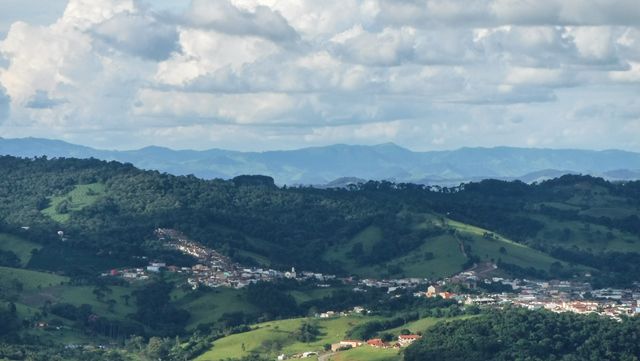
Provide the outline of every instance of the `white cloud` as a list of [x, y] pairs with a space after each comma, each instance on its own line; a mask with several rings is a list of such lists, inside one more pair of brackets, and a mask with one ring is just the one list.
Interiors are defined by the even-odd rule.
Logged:
[[8, 95], [7, 95], [5, 90], [0, 84], [0, 124], [9, 116], [10, 108], [10, 99]]
[[190, 25], [200, 27], [213, 29], [223, 33], [234, 35], [249, 35], [266, 38], [275, 41], [295, 41], [298, 37], [296, 31], [290, 26], [285, 18], [278, 12], [266, 6], [256, 6], [250, 10], [242, 9], [232, 4], [226, 0], [193, 0], [190, 8], [186, 14], [185, 22]]
[[[5, 117], [0, 129], [6, 134], [56, 136], [71, 140], [92, 138], [111, 146], [137, 146], [171, 134], [174, 146], [219, 146], [276, 148], [336, 142], [396, 142], [410, 146], [445, 148], [518, 142], [522, 145], [603, 145], [603, 138], [591, 133], [610, 129], [575, 108], [576, 99], [599, 105], [604, 94], [610, 107], [625, 107], [640, 79], [640, 8], [635, 0], [422, 0], [193, 0], [178, 13], [169, 13], [141, 0], [70, 0], [63, 15], [49, 25], [35, 25], [27, 19], [13, 23], [5, 39], [0, 41], [0, 90], [0, 118]], [[623, 121], [625, 129], [637, 129], [638, 118], [623, 117], [623, 111], [607, 111], [599, 121]], [[623, 145], [640, 149], [640, 144], [619, 131], [612, 132]], [[579, 132], [568, 131], [581, 116], [588, 125]]]

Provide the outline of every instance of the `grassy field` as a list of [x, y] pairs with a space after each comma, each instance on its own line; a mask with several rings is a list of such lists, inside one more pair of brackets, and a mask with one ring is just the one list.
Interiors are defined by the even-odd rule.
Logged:
[[244, 291], [227, 288], [220, 288], [215, 290], [181, 297], [176, 295], [179, 299], [177, 302], [178, 307], [186, 309], [192, 314], [186, 329], [193, 329], [199, 324], [203, 324], [216, 322], [224, 313], [239, 312], [251, 313], [257, 311], [256, 307], [254, 306], [245, 299]]
[[17, 255], [20, 260], [23, 267], [29, 262], [32, 256], [32, 249], [40, 249], [43, 247], [41, 245], [25, 240], [20, 237], [3, 233], [0, 233], [0, 250], [8, 251], [12, 251]]
[[69, 281], [67, 277], [60, 276], [52, 274], [28, 270], [4, 267], [0, 267], [0, 287], [5, 288], [13, 288], [14, 280], [20, 282], [24, 291], [30, 291], [37, 290], [48, 287], [56, 286]]
[[[558, 261], [558, 260], [544, 253], [514, 241], [488, 230], [459, 222], [451, 220], [446, 220], [447, 225], [463, 235], [470, 236], [473, 241], [467, 243], [467, 247], [472, 254], [479, 257], [484, 261], [490, 261], [495, 262], [499, 259], [505, 262], [517, 265], [526, 268], [531, 267], [543, 270], [548, 270], [551, 264]], [[487, 233], [492, 234], [492, 237], [483, 237]]]
[[[127, 287], [113, 286], [109, 287], [110, 292], [105, 293], [104, 301], [111, 299], [117, 301], [111, 312], [106, 302], [102, 302], [98, 300], [93, 292], [94, 287], [86, 286], [75, 286], [73, 287], [55, 287], [49, 290], [50, 294], [54, 296], [58, 302], [70, 303], [79, 306], [83, 304], [87, 304], [91, 305], [96, 313], [113, 317], [126, 319], [130, 313], [135, 313], [136, 309], [134, 305], [135, 299], [132, 294], [136, 288], [134, 287]], [[127, 305], [124, 296], [129, 296], [129, 305]]]
[[341, 351], [330, 357], [329, 361], [398, 361], [403, 360], [399, 350], [395, 349], [378, 349], [365, 345], [360, 347], [345, 351]]
[[335, 291], [342, 289], [350, 290], [352, 287], [332, 287], [330, 288], [318, 288], [309, 290], [297, 291], [299, 290], [287, 292], [295, 299], [297, 303], [301, 303], [317, 299], [320, 299], [324, 297], [329, 296]]
[[98, 183], [77, 185], [73, 190], [66, 194], [57, 196], [50, 197], [50, 206], [41, 212], [58, 222], [63, 223], [69, 219], [70, 215], [69, 213], [59, 213], [57, 210], [58, 205], [66, 200], [69, 206], [68, 207], [69, 212], [82, 210], [84, 208], [96, 202], [99, 198], [103, 196], [105, 192], [105, 188], [104, 184]]
[[[538, 233], [537, 241], [543, 243], [553, 240], [555, 244], [566, 248], [575, 247], [580, 249], [598, 252], [603, 251], [636, 252], [640, 252], [640, 240], [631, 234], [615, 229], [609, 229], [605, 226], [594, 224], [587, 224], [576, 221], [560, 221], [544, 216], [536, 216], [533, 218], [544, 224], [544, 228]], [[568, 230], [568, 235], [564, 236], [565, 231]]]
[[[291, 355], [309, 351], [322, 351], [325, 344], [332, 344], [344, 339], [348, 330], [361, 323], [370, 321], [377, 318], [368, 316], [351, 316], [331, 319], [310, 319], [302, 318], [268, 322], [256, 325], [252, 331], [228, 336], [215, 341], [211, 350], [197, 358], [198, 361], [212, 361], [223, 360], [227, 358], [238, 358], [253, 353], [264, 355], [275, 356], [281, 353]], [[367, 346], [363, 346], [352, 350], [339, 352], [331, 356], [330, 360], [365, 361], [373, 360], [388, 361], [401, 360], [398, 350], [388, 349], [378, 349]], [[317, 340], [309, 343], [303, 343], [296, 340], [294, 334], [303, 322], [315, 322], [320, 327], [322, 334]], [[398, 335], [401, 329], [406, 328], [414, 332], [423, 331], [440, 322], [445, 322], [453, 319], [437, 318], [424, 318], [399, 327], [384, 331]]]
[[[341, 262], [348, 271], [363, 277], [378, 277], [385, 274], [389, 274], [394, 277], [404, 277], [437, 278], [449, 276], [463, 270], [463, 265], [468, 261], [468, 256], [463, 253], [461, 246], [463, 237], [465, 240], [465, 251], [485, 261], [497, 262], [499, 260], [526, 268], [531, 267], [543, 270], [548, 270], [551, 264], [558, 260], [544, 253], [485, 229], [448, 219], [426, 214], [424, 222], [416, 225], [416, 229], [436, 226], [442, 226], [456, 231], [456, 234], [446, 233], [442, 235], [428, 239], [418, 248], [405, 255], [375, 266], [362, 266], [357, 264], [346, 255], [354, 243], [361, 242], [365, 250], [373, 244], [383, 238], [382, 232], [378, 227], [370, 226], [359, 233], [345, 245], [331, 249], [325, 255], [325, 259]], [[491, 233], [493, 237], [483, 237], [487, 233]]]
[[[202, 361], [222, 360], [226, 358], [237, 358], [247, 355], [251, 352], [257, 352], [263, 355], [276, 355], [280, 353], [291, 354], [309, 351], [321, 351], [324, 345], [334, 343], [344, 339], [346, 332], [357, 324], [375, 319], [370, 317], [360, 316], [352, 316], [330, 319], [291, 319], [264, 323], [256, 325], [254, 330], [239, 334], [231, 335], [215, 341], [212, 349], [196, 359]], [[303, 343], [296, 340], [293, 334], [303, 322], [315, 322], [319, 325], [322, 335], [315, 341], [308, 343]]]
[[[351, 273], [364, 277], [378, 277], [382, 274], [390, 273], [394, 276], [419, 277], [434, 278], [448, 276], [462, 270], [461, 266], [465, 263], [466, 259], [460, 250], [456, 240], [451, 235], [443, 235], [426, 240], [423, 245], [404, 256], [399, 257], [382, 264], [371, 266], [365, 266], [359, 265], [346, 254], [356, 242], [362, 243], [365, 252], [371, 249], [373, 244], [383, 239], [383, 232], [378, 226], [369, 226], [360, 232], [345, 244], [329, 250], [325, 255], [325, 259], [339, 262]], [[417, 224], [416, 229], [422, 228], [423, 224]], [[402, 269], [401, 274], [393, 270]]]
[[346, 243], [329, 249], [325, 254], [325, 259], [339, 262], [347, 269], [357, 269], [358, 265], [347, 254], [356, 243], [361, 243], [365, 252], [370, 251], [374, 244], [382, 240], [383, 238], [383, 232], [378, 226], [369, 226], [355, 235], [353, 238]]
[[462, 271], [462, 266], [466, 261], [455, 238], [450, 235], [446, 234], [428, 240], [420, 247], [406, 255], [395, 259], [387, 263], [381, 267], [363, 267], [360, 272], [368, 276], [376, 276], [384, 271], [383, 267], [393, 269], [398, 266], [402, 271], [402, 274], [393, 276], [400, 276], [425, 278], [438, 278], [452, 275], [458, 272]]

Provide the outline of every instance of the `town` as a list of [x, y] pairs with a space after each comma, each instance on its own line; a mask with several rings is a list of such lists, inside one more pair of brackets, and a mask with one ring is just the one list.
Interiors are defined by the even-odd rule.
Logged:
[[[416, 297], [437, 297], [454, 300], [461, 304], [485, 307], [503, 307], [509, 305], [531, 309], [545, 309], [555, 312], [572, 312], [582, 314], [593, 313], [619, 320], [623, 317], [640, 315], [640, 283], [636, 283], [634, 289], [594, 289], [586, 282], [552, 280], [548, 281], [521, 279], [513, 279], [491, 276], [492, 271], [498, 267], [493, 264], [476, 265], [471, 269], [441, 280], [429, 280], [425, 278], [379, 279], [362, 279], [305, 271], [298, 272], [293, 268], [287, 271], [243, 266], [214, 250], [190, 239], [182, 233], [174, 229], [158, 228], [154, 233], [167, 247], [193, 257], [197, 260], [197, 264], [191, 267], [178, 267], [154, 260], [144, 268], [115, 269], [101, 275], [105, 277], [119, 277], [128, 281], [143, 281], [160, 272], [178, 273], [185, 276], [187, 284], [193, 289], [201, 287], [229, 287], [239, 289], [258, 282], [272, 282], [277, 280], [288, 279], [303, 282], [312, 282], [319, 288], [330, 287], [330, 281], [351, 286], [354, 292], [366, 292], [367, 288], [385, 288], [389, 294], [399, 291], [413, 290]], [[333, 310], [316, 315], [323, 318], [348, 315], [349, 311]], [[493, 293], [486, 290], [497, 287], [502, 291]]]

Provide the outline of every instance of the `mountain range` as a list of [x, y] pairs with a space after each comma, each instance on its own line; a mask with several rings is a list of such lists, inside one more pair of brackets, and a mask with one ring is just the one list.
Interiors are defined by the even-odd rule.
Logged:
[[139, 168], [156, 170], [177, 175], [192, 174], [205, 179], [220, 178], [228, 179], [243, 174], [261, 174], [273, 177], [277, 184], [297, 184], [327, 186], [340, 186], [369, 179], [447, 185], [489, 178], [510, 180], [518, 179], [528, 183], [552, 178], [569, 173], [589, 174], [611, 180], [640, 179], [640, 153], [618, 150], [596, 151], [592, 150], [498, 147], [490, 148], [461, 148], [456, 150], [415, 152], [391, 143], [368, 146], [340, 144], [283, 151], [245, 152], [217, 149], [200, 151], [192, 150], [177, 150], [156, 146], [124, 151], [104, 150], [73, 144], [58, 140], [36, 138], [0, 139], [0, 154], [27, 157], [40, 156], [74, 158], [93, 158], [131, 163]]

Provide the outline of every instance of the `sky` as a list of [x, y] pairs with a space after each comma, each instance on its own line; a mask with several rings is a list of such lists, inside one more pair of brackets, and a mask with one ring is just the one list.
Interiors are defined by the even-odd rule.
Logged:
[[640, 150], [640, 0], [131, 0], [0, 0], [0, 137], [48, 137], [105, 149], [130, 149], [150, 145], [197, 149], [222, 148], [247, 151], [296, 148], [333, 144], [375, 144], [391, 142], [419, 151], [485, 146]]

